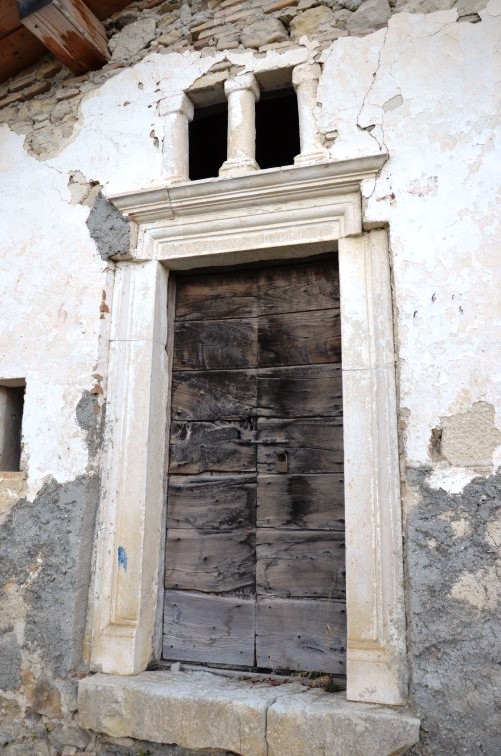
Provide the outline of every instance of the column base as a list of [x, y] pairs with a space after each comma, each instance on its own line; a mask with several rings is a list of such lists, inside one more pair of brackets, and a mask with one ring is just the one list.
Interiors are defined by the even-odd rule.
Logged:
[[321, 162], [326, 162], [330, 157], [328, 150], [321, 149], [317, 151], [308, 153], [301, 154], [297, 155], [294, 159], [294, 164], [297, 166], [309, 165], [309, 164]]
[[234, 177], [244, 175], [261, 169], [255, 160], [250, 159], [248, 160], [227, 160], [224, 162], [219, 170], [219, 177]]

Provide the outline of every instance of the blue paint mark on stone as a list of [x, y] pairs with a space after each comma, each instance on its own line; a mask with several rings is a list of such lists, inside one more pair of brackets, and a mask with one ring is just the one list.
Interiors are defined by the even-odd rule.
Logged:
[[118, 550], [118, 565], [123, 568], [126, 573], [127, 570], [127, 554], [125, 548], [119, 545]]

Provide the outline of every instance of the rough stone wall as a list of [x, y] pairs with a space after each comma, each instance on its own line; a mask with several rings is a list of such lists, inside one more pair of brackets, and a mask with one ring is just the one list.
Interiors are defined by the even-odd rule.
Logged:
[[[108, 331], [115, 260], [128, 252], [130, 229], [105, 198], [110, 194], [162, 184], [164, 165], [164, 129], [157, 102], [173, 91], [222, 79], [229, 71], [285, 68], [307, 59], [323, 63], [316, 123], [333, 160], [387, 151], [390, 156], [376, 182], [364, 187], [364, 219], [367, 227], [389, 223], [394, 297], [411, 684], [409, 708], [423, 719], [422, 740], [415, 754], [497, 754], [501, 750], [499, 668], [499, 595], [501, 523], [498, 467], [501, 459], [495, 318], [498, 290], [495, 275], [501, 237], [496, 203], [499, 127], [496, 76], [501, 35], [501, 2], [435, 0], [315, 2], [209, 2], [136, 2], [108, 22], [114, 58], [102, 70], [77, 79], [50, 58], [4, 85], [0, 124], [0, 199], [2, 223], [2, 275], [0, 279], [0, 379], [26, 377], [22, 466], [27, 478], [0, 477], [0, 747], [8, 755], [96, 752], [104, 754], [182, 754], [180, 749], [98, 739], [78, 727], [75, 682], [89, 670], [85, 624], [99, 483], [99, 462], [105, 406]], [[257, 5], [264, 11], [253, 29]]]

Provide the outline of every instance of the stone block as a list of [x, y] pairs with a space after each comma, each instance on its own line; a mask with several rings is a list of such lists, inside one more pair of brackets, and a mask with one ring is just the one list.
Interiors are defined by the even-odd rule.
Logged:
[[388, 0], [367, 0], [358, 8], [346, 22], [346, 27], [348, 31], [374, 30], [383, 27], [388, 21], [391, 15], [391, 9]]
[[55, 718], [61, 718], [61, 699], [59, 691], [53, 682], [48, 678], [46, 674], [42, 672], [35, 685], [33, 696], [32, 708], [36, 713]]
[[154, 18], [143, 17], [127, 26], [120, 32], [110, 39], [109, 43], [109, 47], [112, 52], [112, 61], [123, 60], [128, 60], [143, 49], [154, 39], [156, 31], [156, 22]]
[[[277, 688], [259, 684], [230, 680], [208, 673], [160, 672], [144, 672], [134, 677], [124, 678], [99, 674], [81, 681], [79, 687], [79, 713], [82, 726], [115, 737], [130, 737], [164, 743], [175, 743], [181, 747], [228, 750], [246, 756], [263, 756], [267, 755], [266, 732], [266, 712], [277, 697]], [[288, 689], [293, 692], [302, 688], [294, 685], [284, 685], [279, 690]]]
[[288, 40], [288, 35], [285, 25], [278, 19], [270, 18], [255, 22], [249, 25], [241, 32], [240, 41], [245, 47], [257, 49], [264, 45]]
[[334, 24], [334, 15], [333, 11], [325, 6], [319, 6], [304, 11], [296, 16], [291, 22], [290, 28], [291, 30], [291, 39], [297, 41], [303, 36], [313, 37], [317, 35], [321, 26], [330, 24]]
[[420, 13], [427, 13], [451, 9], [455, 5], [455, 0], [397, 0], [395, 7], [395, 12]]
[[63, 750], [67, 746], [83, 749], [89, 744], [91, 737], [87, 732], [76, 725], [66, 724], [57, 725], [49, 734], [48, 739], [51, 745], [59, 751]]
[[398, 711], [378, 706], [346, 702], [343, 694], [329, 694], [322, 691], [310, 691], [303, 693], [279, 698], [268, 710], [267, 729], [268, 756], [302, 756], [306, 754], [310, 756], [347, 756], [386, 756], [397, 753], [403, 753], [419, 740], [419, 720]]

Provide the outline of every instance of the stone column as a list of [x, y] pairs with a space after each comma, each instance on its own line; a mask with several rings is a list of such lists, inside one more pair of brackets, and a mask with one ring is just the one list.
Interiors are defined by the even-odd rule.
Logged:
[[317, 104], [316, 96], [318, 83], [320, 76], [320, 65], [304, 63], [294, 67], [292, 75], [292, 82], [297, 96], [298, 106], [301, 155], [296, 156], [294, 160], [296, 165], [308, 164], [327, 160], [330, 156], [327, 150], [321, 143], [315, 119], [315, 111]]
[[193, 118], [194, 110], [193, 104], [183, 91], [161, 100], [159, 104], [159, 115], [164, 119], [163, 167], [166, 180], [169, 184], [189, 181], [189, 124]]
[[259, 99], [260, 94], [258, 84], [253, 74], [248, 73], [226, 80], [224, 87], [228, 102], [227, 160], [222, 165], [219, 172], [219, 176], [238, 176], [260, 169], [255, 160], [256, 143], [255, 120], [255, 104]]

